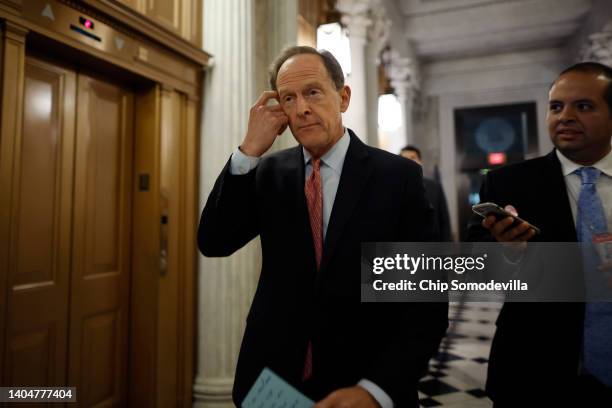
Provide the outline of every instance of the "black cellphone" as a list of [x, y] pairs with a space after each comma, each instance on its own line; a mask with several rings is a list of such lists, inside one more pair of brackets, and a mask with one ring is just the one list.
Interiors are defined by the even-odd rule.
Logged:
[[527, 223], [535, 232], [536, 234], [540, 234], [541, 232], [539, 228], [524, 220], [519, 217], [512, 214], [496, 204], [491, 202], [485, 202], [472, 206], [472, 211], [477, 214], [484, 218], [490, 215], [494, 215], [498, 221], [499, 220], [508, 217], [512, 217], [516, 224], [523, 222]]

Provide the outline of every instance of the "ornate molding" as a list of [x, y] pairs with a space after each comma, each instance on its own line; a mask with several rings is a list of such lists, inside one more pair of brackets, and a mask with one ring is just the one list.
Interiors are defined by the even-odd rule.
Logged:
[[[389, 43], [392, 22], [390, 18], [388, 18], [386, 11], [380, 0], [374, 1], [375, 6], [371, 10], [372, 25], [369, 31], [370, 39], [376, 48], [376, 55], [379, 56], [383, 50]], [[379, 60], [376, 64], [380, 64]]]
[[369, 29], [373, 22], [370, 16], [370, 12], [372, 4], [372, 0], [338, 0], [336, 7], [338, 11], [342, 14], [341, 21], [348, 28], [350, 37], [365, 39], [367, 39]]
[[413, 93], [419, 89], [418, 70], [418, 66], [415, 59], [401, 56], [395, 50], [389, 50], [384, 57], [386, 61], [386, 72], [391, 84], [395, 90], [398, 97], [401, 97]]
[[197, 377], [193, 386], [194, 398], [195, 402], [231, 402], [232, 400], [233, 378], [215, 378], [211, 379], [207, 378]]
[[374, 1], [370, 0], [337, 0], [336, 7], [337, 10], [346, 15], [352, 15], [367, 14], [373, 6]]
[[596, 61], [607, 65], [612, 66], [612, 21], [610, 21], [603, 27], [602, 31], [590, 34], [588, 43], [583, 46], [580, 53], [580, 61]]
[[349, 33], [349, 37], [367, 39], [369, 27], [372, 25], [372, 20], [366, 15], [360, 14], [355, 15], [344, 15], [341, 17], [341, 21], [348, 29]]
[[5, 20], [4, 22], [0, 23], [0, 28], [4, 27], [4, 36], [12, 40], [20, 43], [25, 44], [25, 38], [29, 30], [25, 27], [9, 20]]
[[377, 57], [375, 63], [380, 64], [379, 56], [385, 47], [388, 45], [392, 21], [388, 18], [386, 10], [381, 0], [338, 0], [336, 7], [338, 11], [342, 14], [341, 21], [348, 29], [350, 38], [366, 41], [374, 47], [375, 54]]
[[386, 10], [381, 0], [338, 0], [336, 7], [338, 11], [342, 14], [341, 21], [349, 30], [351, 35], [358, 37], [365, 38], [376, 43], [379, 53], [387, 43], [390, 34], [391, 20], [387, 17]]

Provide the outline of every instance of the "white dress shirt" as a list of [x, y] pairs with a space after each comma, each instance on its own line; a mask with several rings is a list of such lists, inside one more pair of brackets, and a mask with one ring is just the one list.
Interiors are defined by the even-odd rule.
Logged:
[[[345, 127], [343, 136], [332, 146], [330, 150], [321, 157], [321, 164], [320, 169], [323, 194], [323, 235], [325, 239], [327, 229], [338, 187], [345, 157], [350, 143], [350, 138]], [[239, 148], [231, 156], [230, 167], [230, 174], [239, 175], [244, 175], [256, 167], [261, 158], [259, 157], [248, 156], [241, 152]], [[366, 379], [359, 380], [358, 385], [369, 392], [383, 408], [393, 408], [395, 405], [387, 393], [374, 383]], [[304, 147], [303, 152], [305, 164], [305, 181], [312, 174], [311, 155]]]

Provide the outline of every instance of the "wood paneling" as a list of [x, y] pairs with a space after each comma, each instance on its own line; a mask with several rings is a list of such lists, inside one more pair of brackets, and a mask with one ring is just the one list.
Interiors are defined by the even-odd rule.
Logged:
[[[0, 59], [2, 63], [0, 68], [2, 84], [0, 98], [1, 111], [0, 116], [0, 295], [5, 301], [0, 302], [0, 330], [3, 335], [0, 339], [0, 366], [4, 368], [6, 363], [5, 358], [7, 326], [7, 312], [9, 292], [9, 269], [11, 249], [11, 228], [14, 210], [12, 206], [14, 169], [17, 161], [16, 150], [21, 139], [21, 119], [23, 99], [25, 42], [26, 29], [7, 20], [1, 29], [2, 33], [0, 49]], [[6, 384], [4, 370], [0, 370], [0, 384]]]
[[316, 47], [316, 31], [318, 26], [326, 22], [327, 18], [328, 5], [326, 0], [298, 0], [298, 16], [297, 21], [298, 27], [297, 31], [298, 37], [297, 41], [299, 45], [306, 45]]
[[119, 403], [125, 400], [125, 396], [121, 394], [122, 382], [125, 378], [126, 370], [124, 364], [125, 353], [119, 350], [123, 345], [121, 340], [122, 334], [122, 317], [118, 310], [110, 312], [103, 312], [97, 315], [90, 316], [83, 319], [81, 330], [81, 339], [80, 360], [81, 360], [79, 397], [83, 405], [89, 407], [106, 404]]
[[321, 15], [323, 11], [323, 4], [321, 0], [298, 0], [298, 13], [307, 23], [316, 28], [316, 27], [321, 19]]
[[[135, 162], [137, 179], [147, 175], [151, 185], [146, 191], [135, 185], [134, 194], [134, 231], [141, 239], [134, 242], [132, 347], [139, 347], [139, 354], [131, 356], [131, 364], [140, 367], [140, 377], [131, 379], [130, 401], [133, 405], [190, 407], [192, 403], [192, 389], [194, 373], [194, 358], [195, 274], [196, 262], [195, 233], [198, 215], [197, 191], [198, 129], [198, 102], [174, 90], [157, 88], [136, 94], [136, 153]], [[167, 268], [161, 268], [160, 257], [162, 247], [167, 251]], [[162, 214], [166, 216], [167, 224], [161, 224]], [[159, 121], [150, 121], [150, 117], [158, 117]], [[149, 389], [156, 389], [156, 394], [149, 393]]]
[[297, 44], [301, 45], [306, 46], [316, 47], [316, 27], [311, 24], [304, 18], [300, 15], [298, 15], [297, 20], [298, 27], [297, 32]]
[[149, 89], [137, 92], [135, 98], [135, 173], [137, 182], [133, 185], [133, 219], [134, 235], [139, 237], [133, 243], [132, 310], [131, 308], [132, 321], [130, 341], [131, 349], [139, 351], [130, 353], [130, 365], [136, 368], [138, 374], [130, 377], [129, 406], [154, 407], [156, 398], [154, 391], [157, 385], [157, 312], [159, 269], [160, 216], [159, 199], [159, 142], [160, 90], [157, 85]]
[[145, 6], [146, 0], [118, 0], [118, 2], [125, 4], [132, 8], [132, 9], [136, 11], [141, 12], [145, 9]]
[[31, 330], [16, 335], [11, 338], [8, 347], [7, 360], [7, 377], [10, 381], [6, 384], [29, 386], [52, 385], [54, 383], [52, 379], [54, 368], [58, 362], [55, 353], [57, 346], [57, 328], [52, 325], [38, 330]]
[[30, 289], [40, 285], [54, 284], [57, 273], [54, 263], [57, 245], [59, 213], [61, 186], [61, 133], [59, 128], [63, 109], [58, 105], [64, 74], [47, 67], [38, 65], [31, 61], [26, 65], [25, 102], [21, 151], [20, 189], [17, 224], [17, 263], [12, 282], [14, 286], [28, 285]]
[[78, 112], [76, 138], [72, 293], [70, 309], [70, 332], [69, 347], [71, 351], [68, 383], [78, 387], [81, 400], [87, 401], [87, 405], [114, 404], [127, 399], [127, 371], [131, 253], [132, 127], [132, 94], [121, 87], [80, 74], [78, 80]]
[[183, 132], [185, 136], [182, 149], [181, 170], [182, 174], [181, 178], [184, 188], [181, 200], [183, 215], [181, 237], [180, 241], [184, 260], [179, 287], [179, 294], [181, 315], [179, 319], [179, 333], [181, 333], [181, 340], [178, 353], [179, 363], [179, 393], [182, 397], [183, 406], [187, 407], [191, 406], [194, 365], [193, 350], [195, 346], [194, 341], [195, 337], [196, 295], [197, 286], [194, 272], [197, 267], [196, 230], [199, 218], [198, 181], [199, 146], [198, 105], [197, 101], [184, 97], [184, 125]]
[[181, 34], [182, 10], [186, 2], [182, 0], [147, 0], [147, 4], [145, 14], [149, 17], [161, 24], [172, 31], [180, 35]]
[[181, 161], [180, 151], [183, 138], [177, 138], [172, 135], [181, 134], [182, 105], [179, 94], [170, 90], [162, 90], [161, 105], [160, 164], [160, 188], [162, 212], [167, 214], [168, 219], [165, 235], [161, 237], [162, 242], [167, 242], [168, 264], [167, 271], [163, 272], [158, 282], [158, 291], [159, 295], [158, 306], [157, 344], [159, 357], [158, 384], [164, 384], [164, 387], [158, 387], [158, 402], [162, 407], [174, 404], [178, 391], [177, 375], [178, 365], [177, 357], [179, 337], [164, 335], [169, 332], [178, 333], [178, 325], [180, 305], [176, 300], [180, 299], [179, 286], [179, 278], [182, 273], [181, 262], [183, 258], [178, 244], [182, 213], [179, 199], [181, 191], [180, 166]]
[[201, 27], [202, 0], [119, 0], [119, 2], [128, 6], [176, 35], [198, 47], [201, 46]]
[[13, 176], [14, 187], [10, 244], [12, 248], [8, 271], [8, 326], [5, 333], [8, 344], [6, 351], [7, 364], [3, 383], [21, 385], [25, 380], [28, 385], [65, 385], [68, 304], [71, 242], [72, 159], [74, 143], [75, 93], [75, 74], [68, 70], [29, 57], [25, 66], [22, 131], [15, 141], [15, 161], [17, 170]]

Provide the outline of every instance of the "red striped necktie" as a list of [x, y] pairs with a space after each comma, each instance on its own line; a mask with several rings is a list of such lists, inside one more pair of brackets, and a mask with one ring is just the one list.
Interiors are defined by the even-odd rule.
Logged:
[[[316, 261], [317, 272], [319, 270], [322, 256], [323, 246], [323, 208], [322, 185], [320, 171], [321, 160], [312, 158], [311, 161], [313, 171], [307, 180], [304, 189], [308, 208], [309, 218]], [[305, 359], [302, 379], [306, 382], [312, 375], [312, 342], [309, 340]]]

